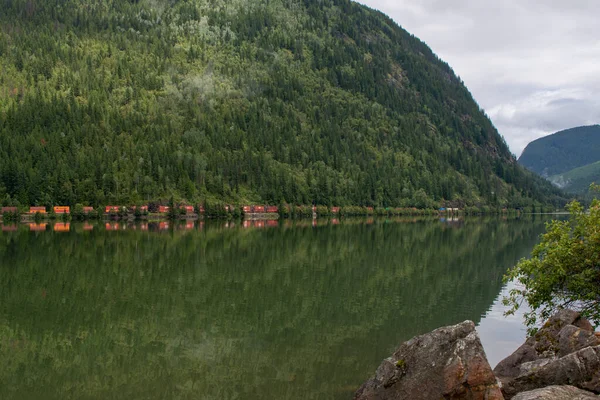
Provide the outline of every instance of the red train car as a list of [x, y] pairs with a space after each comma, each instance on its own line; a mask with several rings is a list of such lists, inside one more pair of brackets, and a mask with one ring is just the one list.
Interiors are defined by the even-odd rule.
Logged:
[[265, 206], [254, 206], [253, 211], [255, 213], [265, 213], [266, 209]]
[[54, 206], [53, 209], [55, 214], [70, 214], [70, 207], [68, 206]]
[[194, 212], [194, 207], [189, 205], [184, 205], [179, 207], [181, 208], [179, 209], [185, 210], [185, 213], [188, 214], [193, 214]]
[[198, 208], [199, 214], [203, 214], [205, 213], [205, 209], [203, 205], [198, 205]]
[[159, 206], [159, 213], [168, 213], [170, 211], [170, 207], [168, 206]]
[[244, 206], [243, 205], [243, 209], [242, 207], [244, 213], [252, 213], [253, 207], [251, 206], [246, 206], [248, 205]]
[[333, 214], [338, 214], [340, 211], [340, 207], [333, 207], [332, 206], [331, 211]]
[[6, 213], [17, 214], [18, 212], [18, 208], [16, 207], [2, 207], [1, 212], [2, 214]]
[[269, 213], [278, 213], [279, 211], [278, 207], [276, 206], [267, 206], [266, 208], [266, 212]]
[[106, 206], [105, 209], [105, 213], [107, 213], [107, 214], [112, 212], [117, 213], [120, 211], [121, 207], [119, 206]]

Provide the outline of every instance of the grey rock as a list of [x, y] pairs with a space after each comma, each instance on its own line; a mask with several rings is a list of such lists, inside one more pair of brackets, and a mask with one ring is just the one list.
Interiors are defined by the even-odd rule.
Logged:
[[[522, 374], [522, 365], [542, 359], [552, 359], [566, 355], [585, 347], [599, 345], [598, 337], [594, 335], [590, 322], [581, 316], [578, 312], [566, 309], [559, 311], [545, 323], [539, 331], [533, 336], [528, 338], [524, 344], [508, 357], [500, 362], [494, 369], [494, 374], [505, 384]], [[523, 368], [527, 369], [527, 365]]]
[[591, 331], [580, 328], [573, 325], [568, 325], [561, 329], [558, 335], [558, 357], [570, 354], [586, 347], [595, 346], [600, 345], [600, 339]]
[[375, 399], [382, 400], [400, 400], [439, 399], [499, 400], [503, 398], [496, 379], [490, 367], [473, 322], [466, 321], [458, 325], [440, 328], [429, 333], [418, 336], [402, 344], [391, 357], [383, 361], [377, 370], [375, 376], [363, 384], [356, 393], [354, 399], [359, 400]]
[[553, 385], [571, 385], [600, 394], [600, 346], [586, 348], [552, 361], [541, 367], [518, 377], [507, 382], [503, 382], [502, 391], [506, 399], [510, 399], [518, 393]]
[[598, 400], [599, 397], [587, 391], [582, 390], [572, 386], [549, 386], [547, 387], [517, 394], [512, 400]]

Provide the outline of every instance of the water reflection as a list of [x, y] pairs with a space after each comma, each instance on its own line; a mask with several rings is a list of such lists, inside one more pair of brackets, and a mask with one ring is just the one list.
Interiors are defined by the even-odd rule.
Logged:
[[470, 319], [479, 321], [493, 303], [501, 289], [503, 272], [528, 253], [543, 230], [543, 220], [473, 219], [460, 222], [411, 219], [332, 220], [267, 222], [257, 223], [195, 221], [172, 224], [166, 221], [135, 224], [111, 221], [101, 225], [71, 224], [67, 233], [58, 232], [55, 225], [39, 234], [30, 234], [43, 224], [24, 226], [0, 233], [0, 358], [0, 399], [114, 398], [119, 399], [155, 398], [208, 399], [249, 398], [274, 399], [345, 399], [401, 341], [437, 327]]

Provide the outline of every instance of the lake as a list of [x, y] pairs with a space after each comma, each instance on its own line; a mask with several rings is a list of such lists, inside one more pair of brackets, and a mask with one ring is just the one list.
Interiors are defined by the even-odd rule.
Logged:
[[506, 270], [531, 251], [549, 218], [534, 217], [521, 219], [475, 218], [458, 221], [431, 219], [362, 220], [303, 222], [192, 223], [31, 225], [3, 226], [0, 235], [0, 399], [349, 399], [357, 388], [402, 341], [444, 325], [471, 319], [477, 323], [492, 366], [515, 349], [525, 337], [520, 318], [505, 320], [500, 299], [503, 288], [502, 277]]

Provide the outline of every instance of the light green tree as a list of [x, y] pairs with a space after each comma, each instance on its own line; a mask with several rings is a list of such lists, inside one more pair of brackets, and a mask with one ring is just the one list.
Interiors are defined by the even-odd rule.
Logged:
[[[570, 308], [581, 312], [586, 317], [596, 322], [600, 322], [600, 200], [594, 199], [587, 211], [577, 200], [570, 203], [567, 208], [571, 214], [569, 221], [553, 221], [548, 224], [539, 244], [533, 249], [531, 258], [522, 260], [504, 276], [507, 281], [517, 282], [517, 288], [512, 289], [504, 300], [504, 304], [511, 307], [506, 314], [513, 314], [525, 301], [531, 309], [525, 315], [526, 323], [534, 333], [536, 324], [550, 317], [559, 308]], [[592, 189], [599, 190], [600, 186], [592, 184]]]

